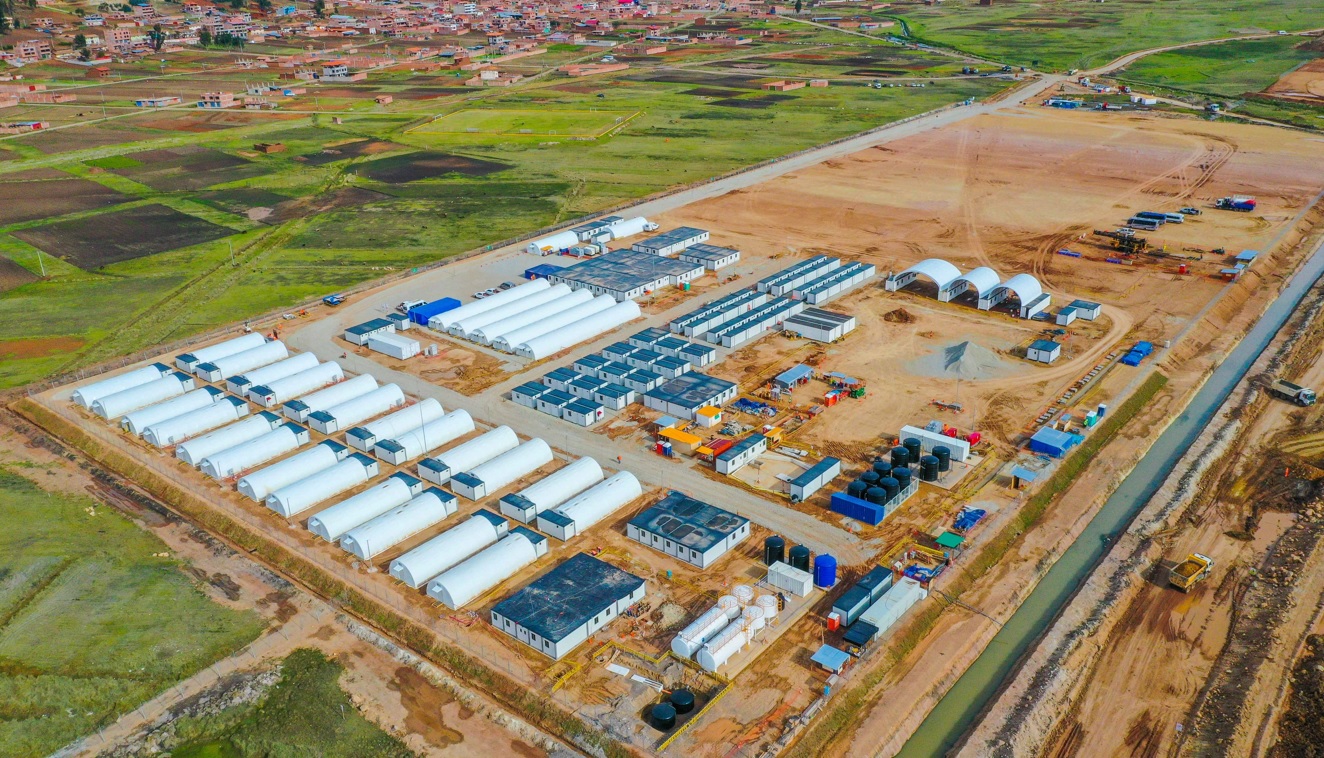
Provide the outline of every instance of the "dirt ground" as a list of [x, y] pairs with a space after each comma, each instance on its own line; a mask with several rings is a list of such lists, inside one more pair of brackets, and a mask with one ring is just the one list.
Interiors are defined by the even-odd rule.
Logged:
[[1324, 102], [1324, 58], [1318, 58], [1284, 75], [1263, 93], [1288, 100], [1318, 104]]

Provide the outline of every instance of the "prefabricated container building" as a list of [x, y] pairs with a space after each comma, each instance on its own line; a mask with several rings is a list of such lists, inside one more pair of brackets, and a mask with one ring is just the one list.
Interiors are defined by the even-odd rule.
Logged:
[[368, 481], [378, 473], [379, 465], [377, 461], [360, 453], [355, 453], [328, 469], [275, 491], [265, 500], [267, 507], [286, 518], [290, 518], [338, 494]]
[[239, 475], [252, 468], [296, 449], [309, 441], [309, 432], [305, 428], [293, 423], [285, 423], [275, 429], [249, 441], [211, 455], [201, 462], [200, 469], [203, 473], [217, 480]]
[[396, 507], [405, 504], [424, 490], [424, 482], [404, 473], [394, 473], [382, 482], [323, 510], [308, 520], [309, 531], [325, 540], [333, 542], [350, 530]]
[[509, 522], [489, 511], [481, 509], [464, 522], [427, 541], [392, 561], [389, 567], [389, 574], [412, 588], [417, 588], [485, 547], [494, 543], [508, 532]]
[[247, 403], [237, 398], [223, 396], [219, 401], [151, 425], [144, 430], [143, 437], [145, 441], [157, 447], [163, 447], [178, 444], [188, 439], [217, 428], [248, 415], [249, 408]]
[[239, 492], [257, 502], [263, 502], [269, 494], [281, 488], [329, 468], [349, 455], [349, 451], [344, 445], [326, 439], [308, 450], [260, 470], [251, 473], [238, 480], [237, 487]]
[[285, 423], [283, 418], [273, 413], [263, 411], [255, 415], [180, 444], [176, 448], [176, 457], [195, 468], [211, 455], [260, 437]]
[[545, 554], [548, 548], [545, 537], [523, 527], [516, 527], [502, 539], [439, 575], [428, 584], [427, 594], [451, 609], [459, 610]]
[[789, 494], [793, 503], [802, 502], [835, 479], [841, 472], [841, 460], [831, 457], [826, 457], [789, 482]]
[[369, 393], [378, 388], [377, 380], [371, 375], [363, 374], [305, 396], [299, 399], [286, 402], [282, 407], [282, 412], [286, 417], [299, 422], [305, 422], [312, 413], [333, 407]]
[[432, 458], [427, 458], [421, 461], [418, 468], [420, 478], [435, 484], [446, 484], [453, 474], [469, 470], [505, 452], [515, 448], [519, 444], [517, 436], [508, 426], [500, 426], [474, 439], [457, 446]]
[[91, 403], [90, 410], [95, 414], [109, 420], [116, 419], [125, 414], [168, 399], [175, 398], [195, 388], [194, 377], [178, 372], [173, 373], [149, 382], [131, 387], [100, 398]]
[[401, 409], [382, 418], [350, 429], [346, 433], [346, 442], [351, 446], [363, 452], [371, 452], [378, 441], [394, 439], [398, 436], [441, 418], [444, 414], [444, 409], [438, 401], [432, 398], [425, 398], [419, 402]]
[[583, 457], [560, 469], [517, 493], [508, 494], [500, 499], [500, 510], [502, 515], [514, 518], [526, 524], [534, 521], [538, 513], [558, 506], [573, 496], [602, 481], [604, 476], [600, 465], [592, 457]]
[[266, 339], [261, 333], [251, 333], [212, 345], [196, 349], [176, 356], [175, 365], [179, 370], [192, 372], [197, 365], [209, 362], [259, 346], [265, 343]]
[[708, 231], [692, 227], [682, 226], [652, 237], [631, 244], [631, 250], [663, 256], [670, 256], [681, 252], [690, 247], [707, 241], [711, 235]]
[[553, 457], [550, 447], [541, 438], [534, 438], [468, 471], [454, 474], [450, 482], [452, 491], [471, 500], [477, 500], [495, 492], [552, 461]]
[[308, 415], [308, 421], [315, 430], [324, 434], [333, 434], [342, 429], [347, 429], [360, 422], [404, 405], [405, 398], [401, 389], [396, 383], [384, 385], [357, 397], [324, 410], [314, 411]]
[[346, 532], [340, 539], [341, 548], [364, 560], [370, 560], [415, 535], [437, 524], [457, 511], [458, 501], [454, 495], [434, 487], [430, 487], [410, 500]]
[[246, 392], [249, 399], [261, 406], [271, 408], [344, 379], [344, 373], [338, 363], [333, 361], [324, 363], [289, 376], [263, 384], [250, 386]]
[[352, 344], [362, 346], [367, 344], [371, 337], [394, 333], [396, 328], [393, 322], [385, 318], [376, 318], [347, 328], [343, 334], [343, 338]]
[[104, 397], [157, 380], [170, 374], [173, 369], [162, 363], [155, 364], [86, 384], [74, 390], [71, 396], [73, 402], [85, 408], [90, 408], [93, 402]]
[[421, 352], [421, 347], [418, 340], [393, 333], [374, 335], [368, 339], [366, 345], [371, 350], [401, 360], [406, 360], [415, 356]]
[[733, 547], [749, 537], [750, 531], [750, 520], [672, 490], [668, 496], [629, 521], [627, 525], [627, 537], [633, 540], [701, 568], [706, 568]]
[[688, 314], [670, 322], [669, 327], [672, 332], [689, 336], [694, 336], [706, 333], [720, 324], [730, 320], [761, 306], [769, 300], [767, 293], [752, 289], [746, 289], [707, 304]]

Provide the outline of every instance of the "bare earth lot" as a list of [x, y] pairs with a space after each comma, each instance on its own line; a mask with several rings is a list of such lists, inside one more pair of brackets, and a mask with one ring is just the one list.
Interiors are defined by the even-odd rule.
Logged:
[[226, 237], [235, 232], [227, 228], [158, 204], [150, 204], [123, 211], [107, 213], [95, 217], [63, 221], [13, 232], [15, 236], [53, 255], [63, 258], [83, 269], [94, 269], [112, 263], [133, 259]]

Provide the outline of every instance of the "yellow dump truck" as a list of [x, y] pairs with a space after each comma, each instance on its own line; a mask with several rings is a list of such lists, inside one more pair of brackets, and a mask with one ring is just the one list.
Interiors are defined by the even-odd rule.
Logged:
[[1213, 559], [1205, 555], [1197, 553], [1188, 554], [1186, 559], [1177, 565], [1171, 570], [1169, 580], [1170, 584], [1184, 592], [1209, 576], [1214, 565]]

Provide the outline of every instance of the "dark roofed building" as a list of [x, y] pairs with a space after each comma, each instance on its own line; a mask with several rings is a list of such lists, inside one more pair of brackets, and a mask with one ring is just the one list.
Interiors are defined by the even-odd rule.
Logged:
[[750, 535], [750, 522], [745, 518], [690, 497], [680, 492], [672, 491], [665, 498], [630, 520], [626, 527], [627, 537], [700, 568], [706, 568]]

